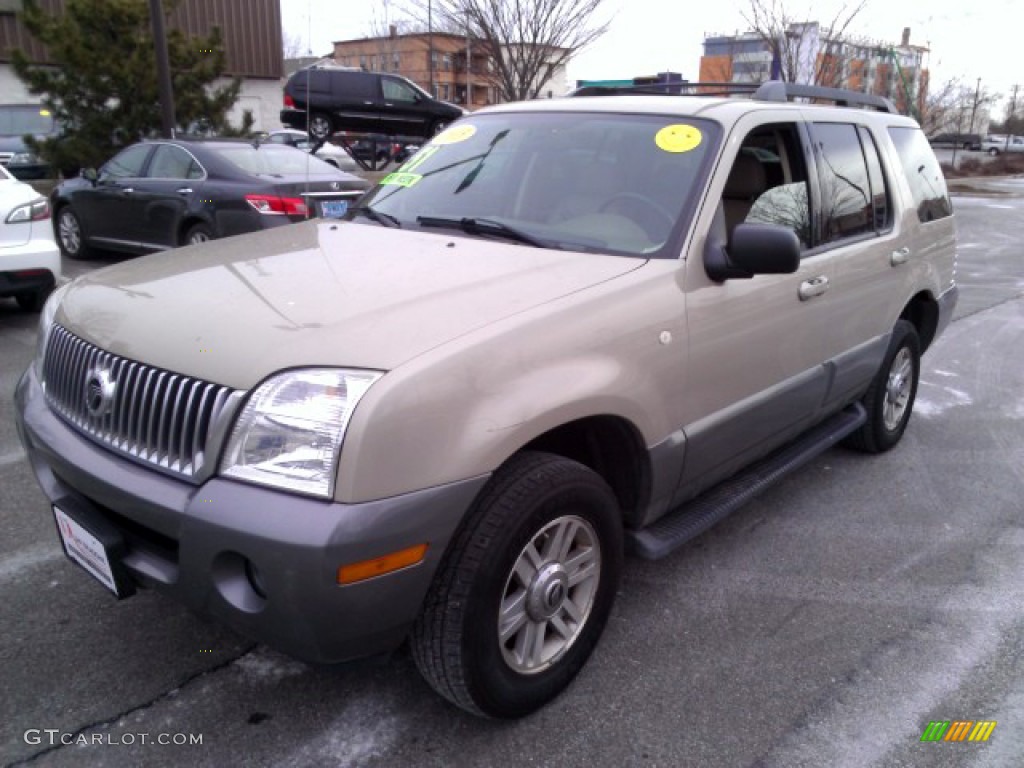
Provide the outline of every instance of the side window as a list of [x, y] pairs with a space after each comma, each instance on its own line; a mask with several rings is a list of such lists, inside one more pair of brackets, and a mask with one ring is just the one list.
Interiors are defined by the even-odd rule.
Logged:
[[763, 125], [745, 137], [725, 185], [722, 202], [726, 226], [730, 237], [735, 226], [743, 222], [767, 223], [786, 227], [794, 231], [804, 249], [811, 247], [812, 232], [807, 177], [807, 168], [796, 125], [791, 123]]
[[414, 103], [416, 100], [416, 95], [414, 91], [404, 83], [390, 78], [384, 78], [382, 81], [383, 94], [385, 101], [399, 101], [407, 103]]
[[380, 76], [369, 72], [356, 72], [343, 71], [339, 72], [332, 72], [333, 98], [340, 103], [357, 103], [365, 101], [376, 101], [380, 98], [378, 82]]
[[122, 151], [104, 165], [102, 170], [105, 175], [116, 178], [129, 178], [141, 176], [144, 163], [153, 145], [142, 144], [130, 147]]
[[821, 206], [823, 217], [822, 244], [860, 234], [874, 232], [875, 228], [870, 184], [864, 155], [855, 125], [850, 124], [816, 123], [811, 126], [813, 140], [817, 153], [821, 191]]
[[190, 153], [179, 147], [171, 145], [160, 145], [156, 149], [147, 174], [149, 178], [166, 179], [194, 179], [202, 176], [202, 172]]
[[861, 140], [868, 171], [868, 176], [870, 184], [874, 228], [878, 231], [886, 230], [891, 226], [892, 216], [888, 190], [877, 146], [870, 132], [864, 126], [859, 126], [858, 131]]
[[889, 132], [898, 153], [902, 167], [910, 189], [920, 222], [926, 222], [952, 215], [952, 208], [943, 174], [936, 158], [922, 131], [917, 128], [905, 127], [890, 127]]

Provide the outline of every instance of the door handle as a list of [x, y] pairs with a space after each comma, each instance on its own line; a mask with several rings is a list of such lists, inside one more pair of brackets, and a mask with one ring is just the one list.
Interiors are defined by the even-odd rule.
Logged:
[[374, 104], [375, 103], [371, 100], [367, 100], [362, 103], [367, 106], [373, 106]]
[[798, 294], [801, 301], [805, 301], [817, 296], [822, 295], [828, 289], [829, 279], [825, 276], [819, 276], [805, 281], [800, 284]]
[[176, 190], [177, 193], [180, 194], [185, 195], [190, 194], [194, 191], [192, 189], [187, 187], [183, 187]]
[[122, 187], [121, 190], [124, 193], [132, 193], [134, 192], [134, 188], [128, 187]]
[[910, 250], [908, 247], [904, 247], [892, 252], [890, 260], [892, 266], [898, 266], [908, 261], [910, 254]]

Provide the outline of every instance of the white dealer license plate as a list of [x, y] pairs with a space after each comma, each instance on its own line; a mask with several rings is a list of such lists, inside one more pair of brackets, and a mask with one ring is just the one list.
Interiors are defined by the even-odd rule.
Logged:
[[119, 588], [119, 583], [115, 577], [109, 554], [104, 544], [68, 514], [55, 505], [53, 509], [60, 538], [68, 557], [80, 565], [119, 598], [125, 596], [124, 590]]

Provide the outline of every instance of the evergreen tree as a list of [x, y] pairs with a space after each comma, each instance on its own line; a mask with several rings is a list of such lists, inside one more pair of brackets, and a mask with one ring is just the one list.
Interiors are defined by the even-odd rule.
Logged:
[[[13, 69], [31, 93], [39, 96], [61, 126], [58, 137], [29, 141], [30, 146], [54, 167], [68, 174], [80, 168], [100, 165], [120, 149], [143, 138], [160, 134], [161, 122], [155, 52], [147, 0], [67, 0], [63, 14], [53, 15], [40, 8], [36, 0], [25, 0], [19, 18], [30, 33], [47, 47], [47, 64], [32, 64], [22, 50], [12, 50]], [[246, 111], [243, 126], [235, 131], [227, 122], [226, 113], [237, 100], [242, 80], [214, 87], [214, 81], [223, 74], [225, 58], [220, 30], [215, 28], [210, 36], [187, 38], [180, 30], [168, 29], [167, 38], [178, 130], [197, 125], [220, 134], [246, 133], [252, 126], [252, 115]], [[164, 0], [165, 17], [177, 0]]]

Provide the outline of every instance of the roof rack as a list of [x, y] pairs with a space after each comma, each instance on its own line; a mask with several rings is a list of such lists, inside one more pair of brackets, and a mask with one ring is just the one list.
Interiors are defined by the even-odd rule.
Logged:
[[569, 97], [581, 97], [630, 94], [698, 96], [729, 96], [739, 94], [750, 94], [751, 98], [761, 101], [786, 102], [799, 98], [833, 102], [838, 107], [868, 107], [882, 112], [897, 113], [895, 105], [885, 97], [844, 89], [789, 83], [773, 80], [761, 83], [713, 82], [674, 82], [605, 86], [596, 85], [584, 86], [569, 93]]
[[753, 97], [760, 100], [786, 102], [794, 98], [806, 98], [833, 102], [838, 106], [853, 106], [868, 107], [884, 112], [897, 113], [894, 103], [885, 97], [845, 89], [789, 83], [772, 80], [761, 84], [754, 93]]

